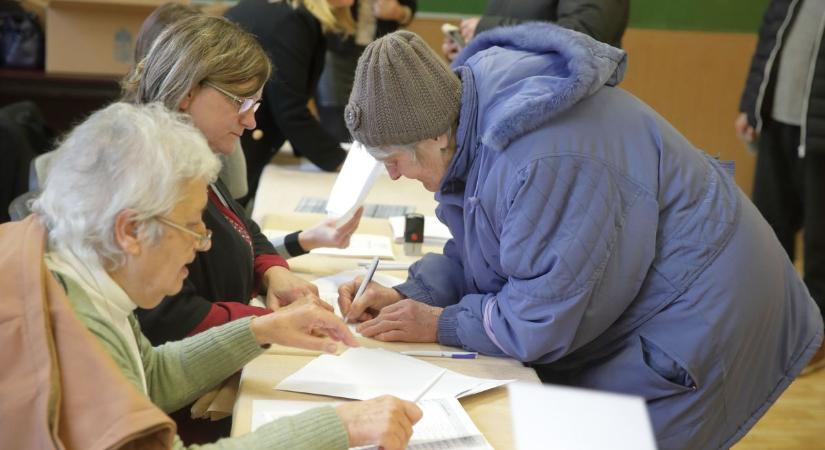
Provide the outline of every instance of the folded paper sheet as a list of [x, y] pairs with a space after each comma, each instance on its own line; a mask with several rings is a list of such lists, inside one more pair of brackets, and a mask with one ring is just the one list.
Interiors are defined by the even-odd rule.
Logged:
[[347, 157], [337, 177], [329, 196], [326, 207], [328, 216], [336, 218], [339, 227], [348, 221], [362, 204], [383, 167], [378, 161], [373, 158], [359, 142], [353, 142], [348, 152]]
[[406, 400], [431, 399], [449, 397], [458, 398], [480, 392], [506, 384], [514, 380], [495, 380], [470, 377], [406, 355], [377, 348], [349, 348], [340, 355], [321, 355], [279, 383], [275, 389], [362, 400], [384, 395], [392, 395]]

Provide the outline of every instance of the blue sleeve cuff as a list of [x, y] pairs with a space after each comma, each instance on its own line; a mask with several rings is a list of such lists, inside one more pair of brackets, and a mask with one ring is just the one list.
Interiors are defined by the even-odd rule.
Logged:
[[461, 308], [457, 306], [451, 306], [443, 309], [441, 316], [439, 317], [437, 334], [438, 342], [443, 345], [458, 347], [463, 347], [458, 337], [457, 331], [458, 327], [458, 320], [457, 315]]
[[412, 299], [416, 300], [429, 305], [434, 305], [431, 293], [419, 282], [409, 277], [408, 280], [401, 284], [393, 287], [396, 290], [406, 297]]

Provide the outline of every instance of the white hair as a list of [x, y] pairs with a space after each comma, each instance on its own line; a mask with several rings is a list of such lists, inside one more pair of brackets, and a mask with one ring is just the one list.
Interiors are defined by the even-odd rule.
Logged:
[[[414, 143], [375, 147], [364, 145], [367, 152], [374, 158], [379, 161], [383, 161], [395, 154], [406, 152], [410, 154], [413, 161], [416, 161], [420, 145], [424, 141], [419, 141]], [[454, 126], [450, 126], [442, 133], [439, 135], [447, 134], [448, 138], [448, 146], [453, 136], [454, 131]]]
[[125, 262], [125, 255], [115, 239], [114, 227], [117, 214], [126, 209], [134, 209], [140, 237], [148, 242], [156, 241], [162, 232], [158, 223], [149, 219], [169, 213], [180, 202], [184, 185], [193, 180], [215, 181], [221, 163], [210, 149], [206, 140], [185, 115], [168, 111], [160, 104], [138, 105], [115, 103], [96, 112], [72, 131], [57, 149], [42, 193], [31, 208], [39, 215], [48, 232], [50, 248], [68, 250], [84, 261], [97, 261], [108, 270], [115, 270]]

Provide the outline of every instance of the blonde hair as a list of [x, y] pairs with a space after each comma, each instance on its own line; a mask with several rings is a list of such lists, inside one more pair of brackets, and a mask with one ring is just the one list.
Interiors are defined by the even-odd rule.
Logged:
[[[124, 101], [138, 104], [160, 102], [172, 110], [178, 110], [181, 102], [194, 87], [208, 81], [239, 96], [246, 97], [254, 95], [270, 77], [272, 69], [269, 59], [256, 39], [237, 25], [221, 17], [198, 15], [177, 21], [166, 28], [154, 41], [144, 59], [137, 64], [121, 83]], [[253, 81], [253, 85], [244, 92], [237, 92], [238, 86]]]
[[283, 0], [295, 9], [302, 6], [308, 10], [321, 24], [323, 33], [333, 32], [348, 35], [354, 34], [356, 26], [349, 7], [333, 8], [329, 5], [328, 0]]

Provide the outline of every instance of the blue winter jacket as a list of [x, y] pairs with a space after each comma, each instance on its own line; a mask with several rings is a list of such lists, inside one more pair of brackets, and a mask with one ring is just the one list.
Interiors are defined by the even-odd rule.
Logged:
[[646, 399], [659, 448], [727, 448], [742, 437], [799, 372], [821, 343], [823, 327], [819, 311], [770, 228], [719, 163], [698, 150], [652, 109], [616, 86], [625, 68], [625, 53], [580, 34], [548, 24], [530, 24], [481, 33], [453, 64], [463, 86], [456, 153], [437, 194], [437, 214], [453, 234], [442, 255], [429, 254], [411, 268], [408, 281], [397, 289], [409, 297], [444, 308], [438, 324], [438, 342], [494, 355], [506, 355], [535, 366], [542, 378], [572, 385], [639, 395]]

